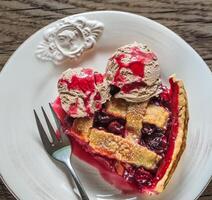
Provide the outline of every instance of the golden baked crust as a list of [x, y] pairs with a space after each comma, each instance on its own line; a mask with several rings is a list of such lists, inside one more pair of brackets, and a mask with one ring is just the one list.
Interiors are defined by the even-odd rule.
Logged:
[[161, 160], [161, 156], [157, 155], [156, 153], [152, 151], [147, 149], [147, 148], [135, 143], [133, 143], [126, 139], [108, 132], [107, 132], [93, 128], [90, 130], [89, 141], [89, 145], [93, 148], [96, 153], [101, 153], [99, 154], [104, 155], [110, 158], [116, 159], [122, 162], [124, 162], [136, 165], [145, 167], [147, 169], [155, 169], [157, 165], [157, 163]]
[[188, 125], [189, 116], [188, 109], [188, 104], [186, 92], [183, 82], [180, 80], [178, 80], [174, 77], [172, 77], [173, 83], [178, 85], [179, 89], [178, 102], [178, 112], [179, 110], [178, 117], [178, 133], [176, 138], [175, 143], [174, 151], [172, 156], [172, 160], [162, 179], [158, 182], [154, 190], [154, 191], [159, 193], [163, 191], [168, 183], [177, 165], [184, 150], [186, 145], [186, 141]]
[[169, 115], [169, 111], [164, 108], [165, 107], [155, 105], [153, 104], [152, 104], [148, 106], [146, 112], [145, 117], [144, 115], [143, 122], [146, 123], [153, 124], [158, 127], [161, 128], [165, 128], [166, 125], [168, 120]]
[[137, 142], [139, 139], [141, 135], [142, 124], [143, 118], [146, 112], [146, 107], [147, 109], [148, 102], [146, 101], [147, 102], [137, 103], [130, 103], [127, 110], [126, 119], [126, 124], [127, 136], [126, 138], [132, 141]]
[[91, 128], [93, 124], [93, 119], [91, 118], [84, 117], [86, 118], [76, 118], [73, 123], [72, 129], [72, 133], [81, 140], [85, 141], [86, 143], [88, 140], [88, 136], [90, 132], [90, 128]]
[[106, 105], [106, 111], [107, 113], [112, 115], [116, 117], [119, 117], [124, 119], [126, 118], [127, 108], [128, 105], [126, 101], [125, 100], [112, 98], [110, 102], [109, 100]]

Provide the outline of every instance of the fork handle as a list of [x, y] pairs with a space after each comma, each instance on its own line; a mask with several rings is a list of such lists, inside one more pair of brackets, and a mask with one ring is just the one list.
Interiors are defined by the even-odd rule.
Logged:
[[82, 200], [89, 200], [89, 198], [84, 189], [76, 173], [75, 172], [75, 171], [71, 164], [70, 160], [68, 160], [64, 163], [65, 165], [68, 169], [68, 170], [74, 181], [76, 185], [80, 195], [81, 199]]

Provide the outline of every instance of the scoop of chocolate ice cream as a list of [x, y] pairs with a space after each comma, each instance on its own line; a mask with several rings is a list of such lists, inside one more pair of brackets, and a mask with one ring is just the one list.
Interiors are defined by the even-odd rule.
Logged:
[[78, 68], [76, 69], [69, 69], [64, 72], [58, 82], [58, 90], [61, 101], [62, 108], [72, 117], [82, 117], [91, 116], [97, 110], [101, 109], [103, 103], [104, 103], [110, 98], [108, 81], [105, 79], [104, 75], [94, 71], [93, 69], [87, 68]]
[[106, 71], [106, 78], [110, 84], [119, 88], [120, 90], [116, 95], [115, 93], [115, 98], [121, 98], [127, 101], [132, 102], [140, 102], [145, 101], [157, 94], [160, 93], [160, 87], [161, 83], [160, 76], [160, 70], [156, 55], [145, 45], [136, 42], [119, 48], [112, 56], [109, 60]]

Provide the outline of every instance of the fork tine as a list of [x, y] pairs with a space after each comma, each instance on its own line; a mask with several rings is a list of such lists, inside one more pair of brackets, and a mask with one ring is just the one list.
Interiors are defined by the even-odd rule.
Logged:
[[52, 106], [49, 102], [49, 105], [53, 115], [55, 121], [58, 129], [60, 133], [60, 139], [61, 139], [63, 143], [70, 144], [70, 142], [68, 138], [64, 132], [63, 132], [60, 120], [58, 118], [53, 108], [52, 107]]
[[40, 120], [35, 110], [33, 109], [36, 121], [37, 127], [38, 127], [38, 131], [39, 133], [44, 146], [48, 153], [49, 151], [50, 153], [51, 144], [42, 125]]
[[45, 119], [50, 133], [54, 144], [55, 143], [58, 141], [58, 140], [56, 136], [55, 130], [54, 129], [45, 111], [42, 105], [41, 107], [42, 111]]
[[61, 125], [61, 123], [56, 114], [53, 108], [52, 107], [52, 106], [49, 102], [49, 106], [53, 115], [57, 128], [59, 131], [61, 135], [63, 132]]

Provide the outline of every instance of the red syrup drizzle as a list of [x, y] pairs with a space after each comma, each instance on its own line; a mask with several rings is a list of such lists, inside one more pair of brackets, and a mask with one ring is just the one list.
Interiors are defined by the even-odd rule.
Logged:
[[130, 55], [128, 55], [131, 57], [126, 59], [131, 59], [130, 60], [130, 61], [126, 63], [123, 62], [123, 59], [127, 57], [126, 56], [126, 54], [121, 54], [117, 56], [115, 56], [111, 59], [115, 59], [115, 60], [119, 67], [115, 74], [114, 78], [114, 82], [113, 84], [119, 87], [121, 84], [125, 82], [125, 75], [123, 75], [121, 74], [121, 70], [122, 68], [126, 68], [130, 69], [132, 73], [136, 76], [140, 77], [141, 78], [140, 82], [144, 76], [144, 72], [145, 64], [155, 59], [156, 59], [156, 55], [154, 53], [150, 52], [145, 52], [141, 51], [141, 49], [137, 47], [132, 47], [131, 50]]
[[[118, 175], [115, 169], [114, 164], [115, 166], [115, 161], [111, 159], [101, 156], [94, 154], [90, 148], [89, 148], [88, 144], [82, 141], [71, 134], [70, 128], [67, 128], [67, 124], [65, 122], [66, 114], [64, 110], [62, 109], [60, 100], [59, 96], [53, 104], [53, 108], [64, 126], [64, 129], [68, 129], [69, 135], [70, 140], [73, 146], [73, 153], [82, 160], [93, 166], [98, 169], [102, 177], [108, 182], [118, 188], [124, 192], [144, 192], [151, 193], [154, 189], [157, 184], [163, 177], [171, 162], [174, 149], [175, 145], [175, 140], [177, 136], [178, 130], [178, 97], [179, 89], [178, 84], [174, 83], [172, 79], [169, 79], [171, 87], [170, 90], [166, 89], [162, 94], [162, 97], [166, 96], [165, 100], [169, 99], [170, 108], [171, 112], [171, 119], [172, 119], [170, 127], [167, 131], [166, 135], [169, 135], [168, 141], [169, 147], [162, 161], [161, 161], [156, 173], [149, 186], [141, 185], [137, 184], [135, 178], [131, 178], [134, 180], [129, 181], [124, 178], [125, 174], [122, 176]], [[134, 170], [134, 166], [130, 166], [129, 170]], [[149, 171], [142, 168], [145, 172], [149, 173]], [[126, 173], [128, 169], [126, 168], [124, 173]]]
[[140, 87], [145, 85], [145, 83], [143, 82], [132, 82], [134, 83], [126, 84], [121, 88], [121, 91], [125, 92], [123, 93], [128, 93], [134, 89], [138, 89], [137, 88], [139, 89]]
[[[103, 82], [104, 78], [104, 77], [102, 74], [95, 72], [94, 73], [92, 69], [82, 69], [81, 74], [79, 75], [73, 75], [70, 80], [61, 79], [57, 82], [64, 84], [66, 84], [68, 89], [71, 90], [77, 90], [82, 91], [85, 95], [86, 97], [83, 99], [85, 108], [86, 109], [86, 113], [90, 116], [94, 113], [91, 112], [90, 104], [90, 100], [91, 96], [95, 91], [95, 88], [97, 84], [101, 84]], [[69, 111], [69, 115], [73, 115], [77, 114], [78, 108], [78, 100], [75, 104], [71, 105], [70, 106]], [[98, 91], [94, 97], [94, 100], [96, 100], [96, 106], [95, 104], [96, 109], [100, 109], [101, 107], [100, 103], [101, 101], [101, 96]]]

